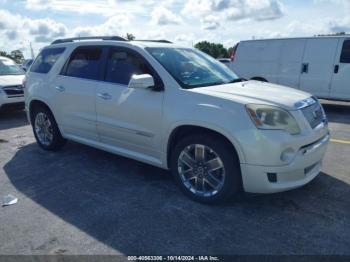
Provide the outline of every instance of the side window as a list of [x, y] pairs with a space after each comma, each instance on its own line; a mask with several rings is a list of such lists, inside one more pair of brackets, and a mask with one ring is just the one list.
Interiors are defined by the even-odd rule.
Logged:
[[38, 56], [33, 64], [30, 68], [31, 73], [32, 72], [45, 74], [49, 72], [62, 53], [64, 52], [65, 48], [49, 48], [41, 51], [41, 52]]
[[134, 74], [138, 75], [141, 74], [152, 74], [151, 70], [143, 58], [128, 51], [122, 50], [112, 49], [108, 55], [106, 71], [105, 80], [109, 82], [127, 85]]
[[100, 61], [102, 54], [102, 48], [96, 47], [78, 47], [72, 54], [66, 67], [65, 71], [63, 74], [67, 76], [96, 80], [99, 79]]
[[350, 40], [345, 40], [343, 44], [342, 51], [340, 59], [340, 63], [350, 63]]

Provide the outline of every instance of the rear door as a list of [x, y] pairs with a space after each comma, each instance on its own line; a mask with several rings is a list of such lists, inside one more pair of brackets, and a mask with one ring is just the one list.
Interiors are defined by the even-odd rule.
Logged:
[[279, 84], [295, 88], [299, 88], [299, 84], [301, 72], [301, 66], [305, 47], [306, 39], [289, 39], [287, 40], [281, 40], [281, 51], [278, 71], [277, 75]]
[[306, 45], [304, 53], [303, 62], [300, 69], [301, 70], [300, 83], [300, 89], [310, 93], [316, 96], [321, 97], [327, 98], [329, 95], [333, 73], [334, 66], [336, 53], [339, 39], [337, 38], [313, 38], [311, 39], [307, 39]]
[[97, 141], [98, 139], [96, 124], [95, 95], [96, 91], [96, 86], [101, 82], [97, 81], [100, 79], [103, 47], [93, 46], [82, 46], [75, 49], [61, 72], [54, 81], [53, 86], [55, 90], [55, 97], [53, 100], [55, 104], [55, 111], [58, 115], [59, 123], [65, 134], [74, 138], [92, 140]]
[[333, 98], [345, 100], [350, 100], [350, 38], [346, 39], [340, 39], [339, 44], [338, 53], [334, 67], [334, 74], [332, 82], [332, 86], [330, 94], [330, 97]]
[[129, 82], [133, 74], [149, 74], [154, 77], [156, 85], [163, 85], [161, 79], [144, 57], [135, 50], [123, 47], [111, 47], [107, 53], [104, 79], [104, 83], [98, 86], [96, 90], [97, 127], [101, 142], [113, 147], [121, 153], [128, 154], [141, 154], [153, 157], [158, 160], [160, 156], [160, 134], [162, 119], [162, 107], [164, 92], [150, 89], [140, 89], [128, 88]]

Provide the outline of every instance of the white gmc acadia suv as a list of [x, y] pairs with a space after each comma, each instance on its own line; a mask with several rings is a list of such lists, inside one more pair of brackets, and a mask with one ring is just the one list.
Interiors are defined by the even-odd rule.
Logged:
[[86, 38], [57, 40], [41, 51], [27, 74], [25, 85], [25, 102], [28, 118], [33, 127], [35, 137], [39, 145], [46, 150], [58, 150], [69, 139], [107, 151], [135, 159], [158, 167], [171, 170], [176, 180], [184, 192], [195, 200], [207, 203], [227, 199], [242, 189], [247, 192], [260, 193], [271, 193], [297, 188], [309, 182], [319, 174], [329, 138], [326, 116], [319, 102], [308, 93], [258, 81], [249, 81], [239, 78], [224, 65], [196, 49], [182, 47], [165, 41], [128, 41], [119, 37], [92, 37]]

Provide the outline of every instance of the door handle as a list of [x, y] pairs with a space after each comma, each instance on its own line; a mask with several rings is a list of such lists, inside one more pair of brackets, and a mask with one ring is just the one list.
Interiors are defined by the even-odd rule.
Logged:
[[302, 68], [301, 72], [302, 74], [305, 73], [305, 74], [308, 73], [309, 67], [309, 63], [304, 63], [302, 64]]
[[110, 94], [106, 93], [98, 93], [97, 96], [105, 100], [110, 100], [112, 97]]
[[60, 92], [66, 91], [64, 90], [66, 89], [62, 86], [56, 86], [55, 89], [59, 91]]
[[335, 65], [334, 68], [334, 74], [337, 74], [339, 71], [339, 65]]

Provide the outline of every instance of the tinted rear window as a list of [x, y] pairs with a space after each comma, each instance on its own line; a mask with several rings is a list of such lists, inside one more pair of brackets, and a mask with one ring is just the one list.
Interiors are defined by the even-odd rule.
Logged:
[[33, 64], [30, 69], [31, 72], [39, 73], [43, 73], [45, 74], [49, 72], [62, 53], [64, 52], [65, 48], [48, 48], [50, 49], [45, 49], [41, 51], [41, 52], [38, 56]]
[[340, 61], [340, 63], [350, 63], [350, 40], [346, 40], [346, 42], [345, 40], [343, 44], [342, 51]]
[[102, 52], [102, 48], [96, 47], [79, 47], [73, 52], [67, 65], [65, 70], [64, 75], [68, 76], [88, 79], [92, 79], [96, 80], [99, 79], [100, 63], [101, 56]]

